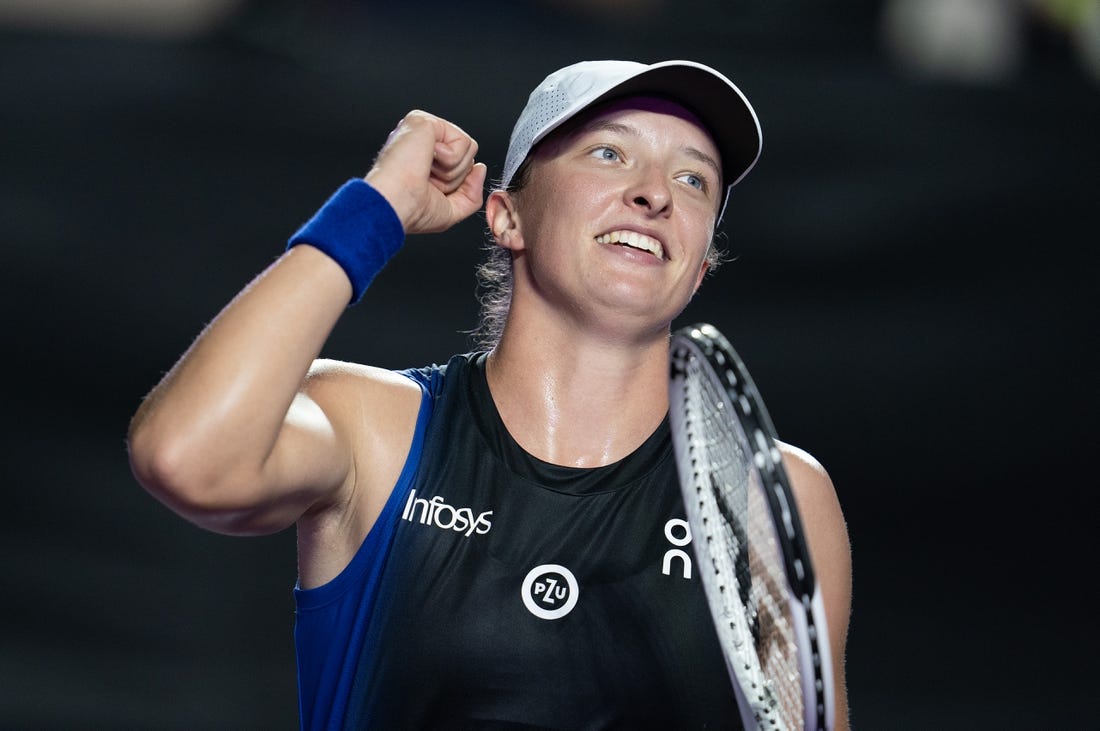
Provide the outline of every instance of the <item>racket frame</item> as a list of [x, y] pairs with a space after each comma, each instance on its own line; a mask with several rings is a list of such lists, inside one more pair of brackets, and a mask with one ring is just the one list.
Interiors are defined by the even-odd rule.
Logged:
[[[788, 603], [797, 646], [804, 715], [804, 728], [810, 731], [824, 731], [833, 728], [835, 711], [832, 673], [823, 599], [814, 573], [808, 545], [789, 479], [783, 466], [774, 426], [748, 370], [727, 339], [711, 324], [698, 324], [675, 331], [670, 342], [670, 420], [685, 502], [695, 499], [691, 468], [681, 456], [682, 428], [679, 405], [685, 375], [684, 362], [693, 357], [706, 365], [702, 374], [711, 379], [724, 398], [726, 418], [737, 418], [733, 429], [746, 437], [746, 452], [752, 454], [753, 464], [760, 477], [771, 519], [771, 526], [783, 561]], [[746, 729], [758, 729], [756, 718], [732, 667], [729, 654], [722, 648]], [[711, 559], [703, 545], [693, 537], [694, 552], [701, 565], [708, 565]]]

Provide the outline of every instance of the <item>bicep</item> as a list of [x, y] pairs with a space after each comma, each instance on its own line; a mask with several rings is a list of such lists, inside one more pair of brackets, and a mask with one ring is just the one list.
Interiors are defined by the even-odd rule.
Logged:
[[334, 382], [321, 389], [310, 389], [308, 378], [301, 391], [293, 398], [270, 450], [254, 470], [242, 470], [239, 474], [222, 476], [226, 487], [212, 494], [210, 501], [189, 517], [207, 529], [234, 535], [261, 535], [273, 533], [293, 525], [301, 515], [318, 505], [336, 500], [350, 479], [353, 460], [351, 453], [348, 420], [339, 404], [338, 392], [343, 389]]
[[258, 483], [262, 491], [254, 502], [255, 506], [247, 526], [249, 532], [267, 533], [289, 527], [304, 513], [339, 501], [341, 493], [353, 482], [355, 461], [352, 446], [354, 442], [354, 424], [332, 395], [302, 390], [292, 401], [270, 455], [265, 459]]
[[383, 493], [394, 477], [391, 431], [405, 431], [409, 412], [415, 417], [421, 391], [413, 382], [388, 371], [360, 365], [321, 360], [315, 363], [286, 413], [278, 435], [255, 480], [255, 492], [244, 499], [244, 510], [224, 512], [216, 529], [237, 534], [265, 534], [287, 528], [308, 514], [339, 513], [359, 507], [360, 497]]
[[[328, 486], [297, 518], [299, 542], [299, 582], [304, 587], [318, 586], [332, 579], [353, 557], [388, 499], [403, 469], [413, 441], [423, 397], [422, 389], [410, 379], [392, 372], [363, 366], [351, 366], [353, 387], [335, 393], [338, 403], [324, 393], [332, 389], [311, 387], [287, 424], [288, 432], [312, 435], [307, 442], [320, 438], [329, 445], [317, 453], [328, 452], [338, 465], [317, 464], [309, 472], [314, 477], [321, 477]], [[287, 448], [282, 458], [293, 460], [292, 449]]]

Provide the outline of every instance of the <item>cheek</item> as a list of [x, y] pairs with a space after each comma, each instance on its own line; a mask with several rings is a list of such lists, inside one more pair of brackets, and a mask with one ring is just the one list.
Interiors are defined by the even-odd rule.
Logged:
[[715, 218], [705, 215], [694, 218], [690, 218], [684, 229], [685, 233], [685, 241], [690, 241], [690, 255], [695, 258], [700, 267], [704, 266], [715, 236]]
[[580, 177], [566, 181], [546, 181], [536, 189], [527, 204], [525, 234], [530, 242], [530, 237], [563, 237], [572, 241], [588, 229], [591, 223], [597, 219], [601, 211], [608, 210], [612, 203], [607, 200], [609, 194], [606, 186]]

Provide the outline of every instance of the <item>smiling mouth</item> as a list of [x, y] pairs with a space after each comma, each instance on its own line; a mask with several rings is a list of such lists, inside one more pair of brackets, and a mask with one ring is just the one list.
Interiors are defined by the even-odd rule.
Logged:
[[629, 230], [622, 230], [596, 236], [596, 243], [620, 245], [648, 252], [659, 259], [664, 259], [664, 252], [661, 243], [652, 237]]

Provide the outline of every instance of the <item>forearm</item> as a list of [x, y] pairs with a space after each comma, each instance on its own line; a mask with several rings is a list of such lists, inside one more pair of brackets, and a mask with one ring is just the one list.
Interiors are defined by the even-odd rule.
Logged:
[[136, 476], [151, 490], [179, 487], [155, 483], [171, 482], [210, 486], [248, 472], [259, 474], [279, 435], [288, 410], [308, 370], [350, 299], [352, 289], [345, 273], [332, 259], [310, 246], [296, 246], [243, 290], [213, 321], [143, 403], [132, 423], [130, 433], [131, 456]]

